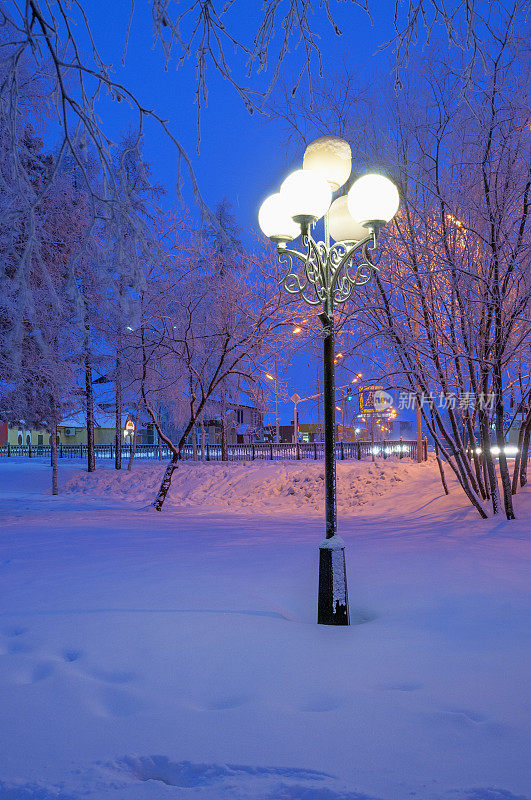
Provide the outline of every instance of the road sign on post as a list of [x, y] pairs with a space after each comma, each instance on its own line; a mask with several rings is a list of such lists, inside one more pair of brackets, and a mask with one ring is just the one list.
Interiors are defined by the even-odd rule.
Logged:
[[389, 412], [393, 406], [393, 397], [380, 386], [368, 386], [364, 387], [359, 387], [359, 395], [360, 413], [375, 413], [380, 414]]
[[363, 387], [359, 386], [359, 399], [360, 413], [377, 413], [375, 406], [375, 392], [380, 390], [384, 387], [378, 386], [367, 386]]

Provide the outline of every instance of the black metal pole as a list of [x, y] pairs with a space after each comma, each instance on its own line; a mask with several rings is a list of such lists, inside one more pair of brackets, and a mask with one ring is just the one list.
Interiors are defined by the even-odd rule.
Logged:
[[323, 324], [324, 388], [323, 398], [324, 414], [325, 506], [326, 521], [325, 526], [325, 538], [319, 549], [318, 623], [330, 625], [349, 625], [349, 613], [344, 548], [344, 542], [337, 534], [336, 465], [335, 442], [335, 386], [334, 363], [334, 326], [333, 311], [326, 309], [320, 318]]
[[323, 374], [324, 378], [324, 391], [323, 395], [324, 413], [324, 451], [325, 485], [326, 538], [330, 539], [337, 533], [336, 472], [335, 445], [336, 434], [335, 429], [335, 385], [334, 352], [334, 319], [328, 316], [329, 322], [323, 328], [324, 348], [323, 346], [324, 364]]

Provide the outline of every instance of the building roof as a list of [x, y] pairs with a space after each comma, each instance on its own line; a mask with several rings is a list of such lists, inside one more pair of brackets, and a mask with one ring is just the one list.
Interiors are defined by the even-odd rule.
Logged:
[[[115, 428], [115, 414], [103, 410], [96, 405], [94, 408], [94, 423], [96, 428], [106, 428], [111, 429]], [[59, 427], [86, 428], [86, 415], [82, 411], [73, 413], [66, 417], [59, 423]], [[131, 415], [125, 411], [121, 416], [121, 425], [124, 429], [127, 420]]]

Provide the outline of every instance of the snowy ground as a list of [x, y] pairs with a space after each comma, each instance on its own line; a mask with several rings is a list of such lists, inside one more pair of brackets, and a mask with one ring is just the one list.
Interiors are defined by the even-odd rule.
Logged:
[[142, 466], [117, 478], [109, 468], [89, 477], [73, 463], [61, 469], [70, 489], [55, 499], [48, 494], [49, 470], [43, 463], [13, 460], [0, 462], [0, 593], [0, 800], [353, 800], [531, 800], [529, 676], [529, 548], [531, 491], [518, 496], [519, 521], [480, 521], [456, 488], [449, 499], [442, 496], [434, 466], [397, 463], [340, 464], [341, 535], [346, 539], [352, 627], [332, 628], [315, 625], [317, 546], [324, 533], [318, 501], [321, 464], [182, 465], [167, 510], [160, 515], [140, 510], [150, 500], [160, 466]]

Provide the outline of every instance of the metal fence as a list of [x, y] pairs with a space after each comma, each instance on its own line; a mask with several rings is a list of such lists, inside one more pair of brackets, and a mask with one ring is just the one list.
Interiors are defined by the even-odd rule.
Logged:
[[[256, 443], [248, 444], [228, 445], [228, 461], [279, 460], [322, 460], [324, 456], [324, 443]], [[417, 441], [396, 440], [381, 442], [337, 442], [336, 447], [336, 460], [360, 460], [370, 458], [410, 458], [417, 459]], [[15, 445], [5, 444], [0, 446], [0, 457], [51, 457], [51, 445]], [[159, 445], [138, 444], [136, 450], [134, 459], [169, 459], [172, 452], [166, 447], [159, 449]], [[69, 445], [59, 444], [58, 449], [58, 458], [86, 458], [88, 453], [87, 445]], [[212, 444], [205, 447], [204, 460], [209, 461], [222, 461], [222, 445]], [[115, 445], [95, 445], [95, 455], [97, 459], [115, 459]], [[183, 449], [182, 460], [189, 460], [193, 459], [193, 449], [190, 444]], [[122, 445], [122, 459], [130, 458], [131, 445]], [[203, 460], [202, 447], [198, 444], [197, 455], [198, 460]], [[426, 441], [423, 445], [423, 459], [427, 458]]]

